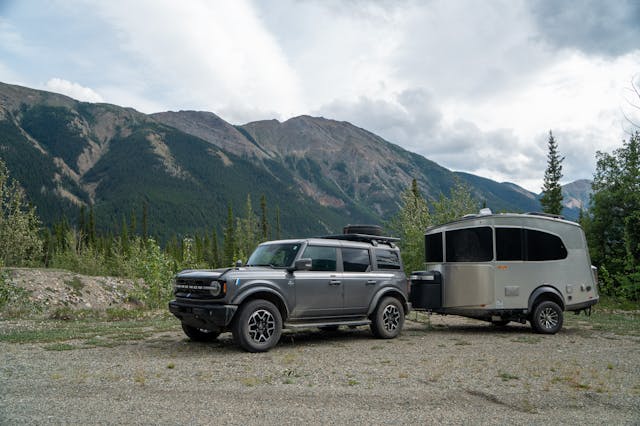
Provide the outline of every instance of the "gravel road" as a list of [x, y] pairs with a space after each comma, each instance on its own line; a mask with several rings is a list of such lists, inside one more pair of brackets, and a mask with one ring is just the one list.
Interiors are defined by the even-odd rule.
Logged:
[[51, 351], [42, 344], [0, 344], [0, 424], [392, 424], [640, 424], [640, 338], [593, 330], [575, 320], [554, 336], [533, 335], [528, 326], [515, 325], [502, 328], [463, 318], [433, 316], [430, 325], [408, 320], [402, 335], [394, 340], [374, 340], [367, 328], [347, 329], [329, 333], [312, 330], [285, 334], [279, 345], [266, 354], [246, 354], [232, 344], [230, 334], [223, 334], [215, 344], [199, 344], [188, 341], [177, 328], [140, 340], [112, 347]]

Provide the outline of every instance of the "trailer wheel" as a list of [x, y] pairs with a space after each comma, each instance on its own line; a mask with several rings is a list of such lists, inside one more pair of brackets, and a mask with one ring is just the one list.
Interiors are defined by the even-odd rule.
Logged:
[[535, 332], [543, 334], [555, 334], [562, 328], [563, 320], [563, 313], [559, 305], [552, 301], [545, 300], [535, 306], [530, 322], [532, 327]]

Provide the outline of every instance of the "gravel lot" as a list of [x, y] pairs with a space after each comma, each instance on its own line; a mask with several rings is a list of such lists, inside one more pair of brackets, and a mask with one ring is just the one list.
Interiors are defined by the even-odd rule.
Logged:
[[515, 325], [500, 329], [484, 323], [455, 317], [432, 316], [430, 324], [408, 321], [402, 336], [394, 340], [373, 340], [367, 327], [329, 333], [313, 330], [284, 334], [279, 346], [265, 354], [246, 354], [232, 344], [230, 334], [223, 334], [215, 344], [196, 344], [185, 339], [176, 320], [176, 328], [116, 346], [52, 351], [45, 343], [0, 343], [0, 424], [412, 424], [440, 423], [445, 424], [640, 424], [640, 337], [592, 330], [588, 323], [570, 319], [561, 333], [551, 337], [532, 334], [528, 326]]

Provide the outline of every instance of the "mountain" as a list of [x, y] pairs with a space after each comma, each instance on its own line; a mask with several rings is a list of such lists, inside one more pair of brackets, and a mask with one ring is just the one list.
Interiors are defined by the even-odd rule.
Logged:
[[592, 192], [592, 180], [581, 179], [562, 186], [563, 202], [563, 215], [568, 218], [575, 220], [578, 219], [581, 210], [588, 210], [590, 203], [590, 199]]
[[304, 235], [338, 232], [346, 223], [379, 223], [390, 218], [398, 209], [401, 193], [415, 177], [423, 193], [431, 200], [448, 193], [458, 179], [469, 184], [475, 197], [496, 211], [527, 211], [540, 209], [536, 196], [512, 184], [499, 183], [466, 173], [454, 173], [425, 158], [386, 141], [375, 134], [347, 123], [318, 117], [300, 116], [283, 122], [268, 120], [234, 126], [212, 113], [191, 111], [165, 112], [147, 115], [131, 109], [108, 104], [79, 102], [66, 96], [0, 83], [0, 157], [6, 162], [12, 176], [20, 181], [46, 224], [51, 224], [65, 215], [74, 220], [81, 206], [93, 206], [99, 227], [115, 229], [134, 212], [140, 214], [143, 203], [147, 203], [149, 230], [161, 238], [217, 229], [220, 234], [227, 218], [227, 207], [231, 205], [236, 215], [243, 215], [247, 194], [251, 194], [254, 207], [265, 194], [271, 225], [275, 224], [275, 210], [279, 209], [283, 235]]

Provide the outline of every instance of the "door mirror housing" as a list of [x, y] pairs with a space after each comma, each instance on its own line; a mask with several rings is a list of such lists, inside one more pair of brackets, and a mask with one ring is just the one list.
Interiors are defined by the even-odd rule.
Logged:
[[303, 258], [295, 261], [293, 267], [289, 267], [288, 270], [289, 272], [300, 271], [298, 270], [306, 271], [311, 270], [312, 266], [312, 259], [310, 258]]

